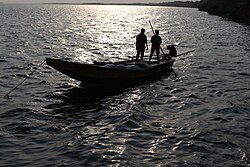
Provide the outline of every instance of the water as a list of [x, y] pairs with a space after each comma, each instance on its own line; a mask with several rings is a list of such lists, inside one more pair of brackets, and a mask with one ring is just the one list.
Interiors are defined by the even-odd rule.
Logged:
[[[0, 79], [0, 119], [0, 166], [156, 166], [186, 166], [191, 167], [208, 166], [250, 166], [250, 104], [249, 86], [250, 82], [249, 60], [250, 42], [250, 31], [249, 27], [201, 12], [196, 9], [131, 6], [84, 6], [64, 5], [60, 6], [52, 5], [1, 5], [0, 10]], [[169, 44], [177, 43], [179, 53], [195, 49], [195, 52], [176, 58], [174, 68], [179, 77], [170, 76], [151, 83], [114, 91], [107, 90], [103, 92], [81, 88], [80, 83], [65, 76], [45, 65], [41, 67], [23, 84], [7, 98], [1, 98], [20, 82], [47, 57], [52, 57], [87, 63], [95, 61], [115, 61], [125, 59], [135, 54], [135, 37], [143, 26], [146, 30], [146, 35], [150, 38], [152, 34], [148, 20], [158, 29], [163, 40], [163, 50]]]

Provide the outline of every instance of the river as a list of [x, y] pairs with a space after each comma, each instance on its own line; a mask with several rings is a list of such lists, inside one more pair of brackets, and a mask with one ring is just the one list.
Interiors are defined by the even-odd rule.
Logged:
[[[250, 27], [233, 22], [220, 17], [210, 15], [197, 9], [141, 6], [55, 5], [12, 5], [0, 5], [0, 109], [0, 166], [138, 166], [201, 167], [221, 167], [228, 166], [246, 167], [250, 166], [250, 57]], [[168, 44], [177, 44], [179, 54], [195, 48], [195, 52], [178, 57], [173, 67], [178, 76], [171, 75], [164, 77], [157, 81], [120, 90], [114, 91], [102, 89], [102, 91], [85, 89], [81, 87], [80, 83], [58, 72], [46, 65], [41, 66], [34, 74], [6, 98], [2, 97], [19, 83], [33, 70], [48, 57], [58, 58], [73, 61], [88, 63], [95, 61], [112, 61], [125, 60], [135, 55], [135, 36], [139, 33], [141, 28], [145, 28], [148, 39], [153, 35], [148, 20], [151, 21], [155, 29], [159, 29], [163, 42], [162, 47], [165, 51]], [[145, 55], [150, 55], [148, 50]]]

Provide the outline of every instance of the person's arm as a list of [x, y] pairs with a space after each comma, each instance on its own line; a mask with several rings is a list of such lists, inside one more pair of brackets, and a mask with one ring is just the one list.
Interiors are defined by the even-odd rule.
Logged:
[[136, 37], [136, 48], [137, 50], [139, 46], [138, 45], [138, 34]]
[[150, 42], [153, 43], [153, 40], [154, 36], [152, 36]]

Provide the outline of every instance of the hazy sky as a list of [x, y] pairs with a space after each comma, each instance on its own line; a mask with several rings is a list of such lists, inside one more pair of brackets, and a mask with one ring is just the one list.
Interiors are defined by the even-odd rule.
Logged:
[[[110, 2], [115, 3], [135, 3], [139, 2], [144, 3], [155, 3], [162, 2], [175, 1], [173, 0], [0, 0], [0, 2], [9, 3], [46, 3], [63, 2], [68, 2], [77, 3], [81, 3], [88, 2], [86, 3], [93, 2], [110, 3]], [[184, 1], [189, 1], [187, 0], [181, 0]]]

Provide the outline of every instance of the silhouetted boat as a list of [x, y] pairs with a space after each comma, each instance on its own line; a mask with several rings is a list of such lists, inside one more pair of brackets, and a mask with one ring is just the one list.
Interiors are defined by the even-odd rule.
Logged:
[[132, 60], [115, 62], [111, 63], [112, 62], [95, 62], [92, 64], [83, 64], [76, 62], [72, 62], [58, 59], [46, 58], [46, 63], [53, 68], [62, 73], [72, 78], [87, 84], [93, 84], [116, 85], [124, 85], [137, 84], [146, 82], [154, 80], [164, 75], [168, 74], [172, 71], [172, 67], [175, 60], [162, 60], [159, 64], [156, 62], [149, 62], [145, 61], [141, 62], [137, 62]]

